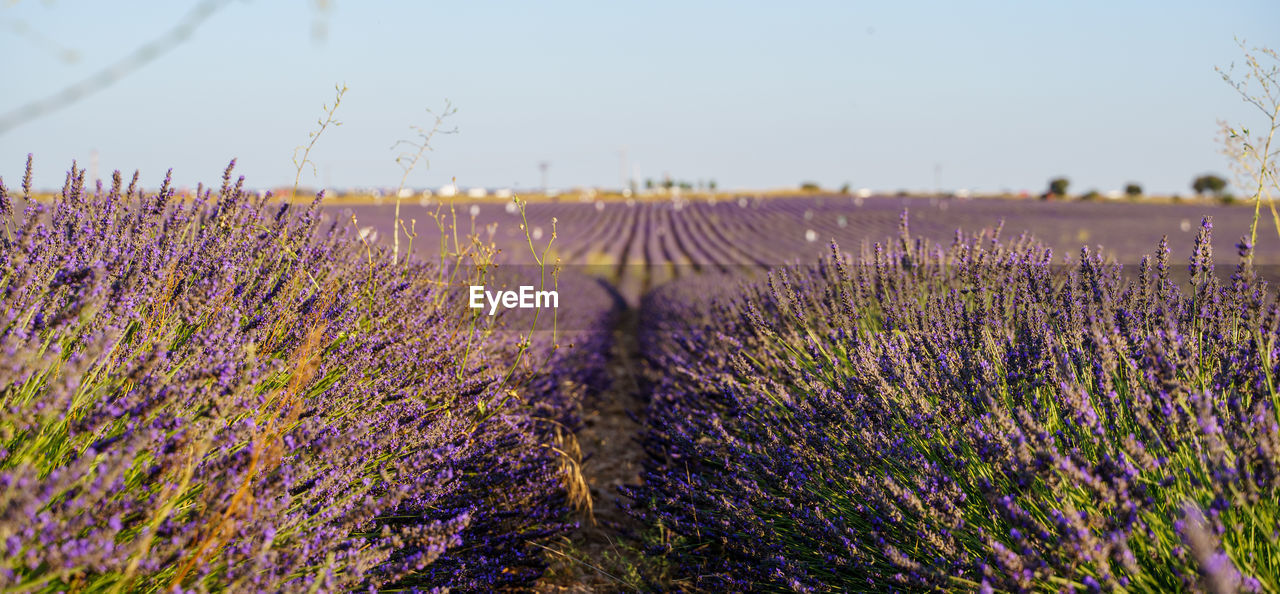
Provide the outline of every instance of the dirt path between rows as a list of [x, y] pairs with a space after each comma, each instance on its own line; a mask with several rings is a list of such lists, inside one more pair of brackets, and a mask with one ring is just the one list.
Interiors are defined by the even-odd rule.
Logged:
[[632, 418], [640, 418], [645, 404], [638, 380], [639, 367], [635, 308], [630, 308], [623, 312], [620, 322], [614, 331], [613, 345], [608, 364], [610, 388], [584, 403], [584, 424], [577, 437], [584, 459], [582, 473], [591, 492], [594, 522], [584, 517], [578, 530], [550, 546], [548, 553], [551, 566], [536, 588], [540, 592], [616, 592], [634, 590], [634, 576], [625, 575], [633, 565], [637, 553], [626, 537], [639, 531], [636, 521], [618, 506], [620, 485], [639, 483], [644, 453], [637, 440], [643, 427]]

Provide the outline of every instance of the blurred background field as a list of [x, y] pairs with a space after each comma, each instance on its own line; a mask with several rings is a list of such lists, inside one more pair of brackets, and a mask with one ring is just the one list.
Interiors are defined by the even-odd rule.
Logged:
[[[832, 240], [851, 253], [896, 235], [902, 213], [909, 213], [912, 235], [946, 244], [959, 232], [970, 233], [1003, 225], [1006, 235], [1028, 234], [1053, 249], [1056, 265], [1077, 261], [1084, 246], [1135, 272], [1143, 256], [1153, 255], [1164, 236], [1176, 247], [1193, 237], [1203, 216], [1211, 216], [1222, 233], [1248, 234], [1253, 208], [1213, 204], [1206, 201], [1158, 204], [1120, 201], [1046, 201], [1035, 199], [959, 199], [954, 197], [811, 195], [725, 195], [712, 199], [615, 200], [532, 202], [525, 209], [530, 233], [537, 239], [549, 239], [554, 218], [557, 236], [550, 253], [568, 268], [581, 268], [616, 284], [631, 303], [636, 304], [643, 293], [666, 282], [701, 272], [764, 271], [769, 267], [811, 260], [828, 252]], [[493, 241], [516, 263], [529, 263], [525, 235], [510, 204], [465, 201], [441, 207], [438, 199], [425, 205], [410, 203], [402, 207], [401, 217], [418, 221], [415, 247], [425, 258], [439, 247], [439, 227], [432, 223], [434, 213], [453, 210], [464, 226], [483, 230], [494, 224]], [[393, 220], [388, 207], [366, 204], [334, 205], [331, 210], [352, 211], [363, 228], [386, 238]], [[1280, 241], [1274, 233], [1259, 234], [1255, 265], [1270, 276], [1280, 265]]]

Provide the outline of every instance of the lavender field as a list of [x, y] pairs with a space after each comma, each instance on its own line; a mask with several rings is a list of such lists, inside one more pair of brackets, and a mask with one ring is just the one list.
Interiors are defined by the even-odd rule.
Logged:
[[[559, 236], [551, 252], [564, 266], [613, 281], [635, 305], [643, 292], [679, 278], [708, 272], [733, 273], [812, 261], [828, 252], [831, 240], [851, 251], [896, 236], [902, 213], [910, 214], [912, 236], [950, 244], [959, 232], [970, 233], [1002, 225], [1006, 233], [1026, 233], [1054, 251], [1053, 265], [1065, 264], [1085, 246], [1134, 272], [1144, 256], [1152, 255], [1164, 237], [1172, 246], [1190, 245], [1206, 215], [1234, 233], [1248, 233], [1253, 215], [1252, 209], [1220, 205], [1205, 200], [1159, 205], [1119, 200], [1100, 202], [1049, 202], [1033, 199], [964, 199], [929, 196], [908, 197], [829, 195], [774, 197], [729, 194], [705, 200], [533, 202], [527, 205], [525, 216], [534, 237], [549, 238], [555, 220]], [[481, 229], [496, 224], [493, 241], [506, 252], [510, 263], [529, 263], [530, 255], [519, 213], [510, 204], [493, 201], [458, 205], [454, 210], [463, 227]], [[417, 250], [425, 256], [438, 251], [440, 232], [431, 222], [441, 205], [414, 201], [403, 204], [401, 217], [418, 221]], [[390, 207], [370, 206], [333, 207], [334, 218], [347, 218], [337, 212], [351, 209], [360, 225], [387, 239], [393, 231]], [[1274, 233], [1259, 234], [1252, 264], [1267, 274], [1280, 263], [1280, 242]], [[1185, 277], [1185, 266], [1172, 273]]]
[[1280, 95], [1280, 2], [739, 2], [304, 1], [22, 2], [0, 2], [5, 91], [0, 94], [0, 594], [667, 593], [1280, 594]]
[[[295, 204], [244, 192], [232, 164], [218, 184], [187, 199], [176, 195], [168, 178], [154, 192], [116, 173], [112, 183], [86, 188], [84, 170], [72, 167], [61, 194], [45, 200], [0, 180], [0, 344], [5, 356], [0, 372], [0, 584], [8, 591], [688, 590], [693, 591], [1274, 591], [1280, 588], [1280, 304], [1266, 279], [1277, 259], [1275, 236], [1246, 239], [1253, 210], [1227, 206], [823, 196], [632, 202], [478, 204], [460, 200], [402, 207], [414, 253], [391, 258], [387, 207]], [[552, 319], [482, 314], [467, 306], [459, 286], [498, 278], [497, 270], [548, 271], [563, 297]]]
[[244, 194], [229, 166], [220, 186], [189, 201], [177, 200], [167, 178], [158, 191], [148, 193], [117, 175], [107, 188], [84, 189], [84, 170], [71, 169], [62, 195], [47, 203], [0, 188], [0, 294], [3, 306], [0, 435], [0, 539], [3, 543], [0, 583], [7, 591], [347, 591], [354, 589], [440, 589], [482, 591], [532, 582], [545, 568], [541, 544], [572, 527], [576, 502], [566, 473], [581, 397], [601, 376], [600, 353], [614, 314], [611, 295], [589, 281], [573, 289], [583, 301], [596, 297], [595, 318], [580, 325], [578, 350], [558, 350], [544, 338], [521, 341], [471, 323], [442, 287], [440, 271], [418, 260], [392, 266], [384, 248], [359, 241], [352, 228], [323, 221], [318, 203], [296, 208]]

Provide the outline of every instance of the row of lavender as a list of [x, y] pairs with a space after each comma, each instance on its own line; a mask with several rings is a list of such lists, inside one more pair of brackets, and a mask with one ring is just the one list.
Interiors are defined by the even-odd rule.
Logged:
[[[1210, 214], [1222, 224], [1243, 229], [1249, 225], [1253, 209], [1205, 204], [1147, 204], [1123, 202], [1048, 202], [1036, 200], [988, 199], [968, 200], [916, 197], [814, 195], [790, 197], [733, 196], [719, 200], [529, 203], [526, 218], [535, 237], [552, 233], [552, 219], [557, 219], [559, 237], [553, 250], [567, 266], [602, 265], [648, 267], [675, 265], [683, 272], [777, 265], [820, 256], [831, 237], [850, 248], [894, 234], [899, 212], [911, 210], [915, 235], [946, 241], [956, 227], [974, 228], [1001, 218], [1009, 228], [1029, 231], [1050, 246], [1063, 250], [1101, 243], [1116, 258], [1133, 266], [1165, 234], [1193, 239], [1200, 216]], [[469, 225], [473, 215], [477, 227], [500, 223], [493, 240], [519, 258], [528, 256], [520, 214], [512, 204], [460, 203], [454, 205], [458, 219]], [[402, 216], [417, 221], [416, 231], [421, 235], [414, 244], [426, 252], [437, 250], [439, 230], [430, 221], [432, 212], [449, 203], [432, 202], [427, 205], [404, 203]], [[386, 206], [355, 207], [359, 220], [386, 235], [392, 232]], [[1274, 254], [1280, 245], [1275, 236], [1259, 236], [1259, 262], [1266, 264], [1280, 262]]]
[[1000, 591], [1277, 591], [1280, 587], [1280, 401], [1275, 387], [1280, 363], [1280, 309], [1273, 293], [1251, 271], [1251, 248], [1242, 240], [1239, 265], [1229, 279], [1214, 274], [1208, 220], [1193, 243], [1187, 286], [1170, 279], [1174, 265], [1164, 242], [1135, 276], [1085, 250], [1068, 269], [1055, 265], [1051, 251], [1027, 236], [1004, 240], [996, 229], [938, 244], [910, 237], [904, 216], [900, 238], [850, 257], [835, 248], [817, 266], [774, 270], [767, 281], [736, 288], [713, 279], [690, 278], [650, 295], [642, 312], [642, 349], [653, 370], [644, 444], [649, 455], [642, 485], [625, 489], [633, 515], [670, 536], [651, 552], [666, 557], [686, 584], [712, 590], [874, 591], [925, 589]]
[[0, 553], [0, 589], [7, 591], [206, 591], [332, 591], [390, 587], [483, 590], [535, 580], [544, 567], [538, 544], [571, 528], [570, 469], [562, 443], [577, 424], [581, 392], [598, 388], [614, 308], [610, 296], [591, 281], [562, 279], [579, 297], [577, 314], [596, 316], [575, 328], [579, 349], [559, 348], [545, 337], [493, 331], [468, 323], [470, 313], [439, 287], [440, 270], [414, 259], [393, 266], [387, 249], [363, 242], [349, 226], [324, 221], [316, 204], [299, 210], [244, 194], [228, 168], [219, 192], [202, 191], [193, 202], [176, 199], [167, 179], [158, 193], [146, 194], [133, 182], [83, 189], [84, 171], [72, 168], [61, 196], [49, 205], [29, 200], [30, 162], [22, 201], [10, 197], [0, 181]]

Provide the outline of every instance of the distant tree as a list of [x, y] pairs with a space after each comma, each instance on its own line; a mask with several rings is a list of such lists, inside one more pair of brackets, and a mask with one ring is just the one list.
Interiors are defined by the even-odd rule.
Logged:
[[840, 187], [839, 194], [849, 194], [851, 189], [850, 183], [846, 182]]
[[716, 181], [713, 179], [708, 181], [708, 186], [709, 190], [713, 192], [717, 190], [717, 185]]
[[688, 191], [693, 189], [693, 183], [686, 181], [680, 181], [678, 185], [680, 189]]
[[1211, 193], [1214, 197], [1221, 198], [1228, 182], [1222, 177], [1212, 174], [1206, 174], [1194, 178], [1191, 186], [1193, 190], [1198, 196], [1202, 196], [1206, 192]]
[[1048, 184], [1048, 189], [1047, 193], [1052, 196], [1061, 197], [1066, 196], [1069, 185], [1069, 180], [1065, 177], [1058, 177], [1050, 180]]
[[664, 178], [661, 184], [664, 189], [669, 190], [675, 185], [674, 181], [669, 177]]
[[1095, 189], [1091, 189], [1079, 197], [1082, 201], [1095, 201], [1101, 198], [1101, 194]]
[[800, 184], [800, 189], [803, 191], [819, 191], [821, 188], [819, 184], [815, 182], [809, 181], [805, 181]]
[[1136, 183], [1131, 182], [1126, 185], [1124, 189], [1125, 195], [1131, 198], [1135, 198], [1139, 197], [1143, 194], [1143, 190], [1142, 186]]
[[646, 178], [644, 182], [644, 186], [646, 190], [650, 190], [654, 189], [655, 184], [652, 178]]

